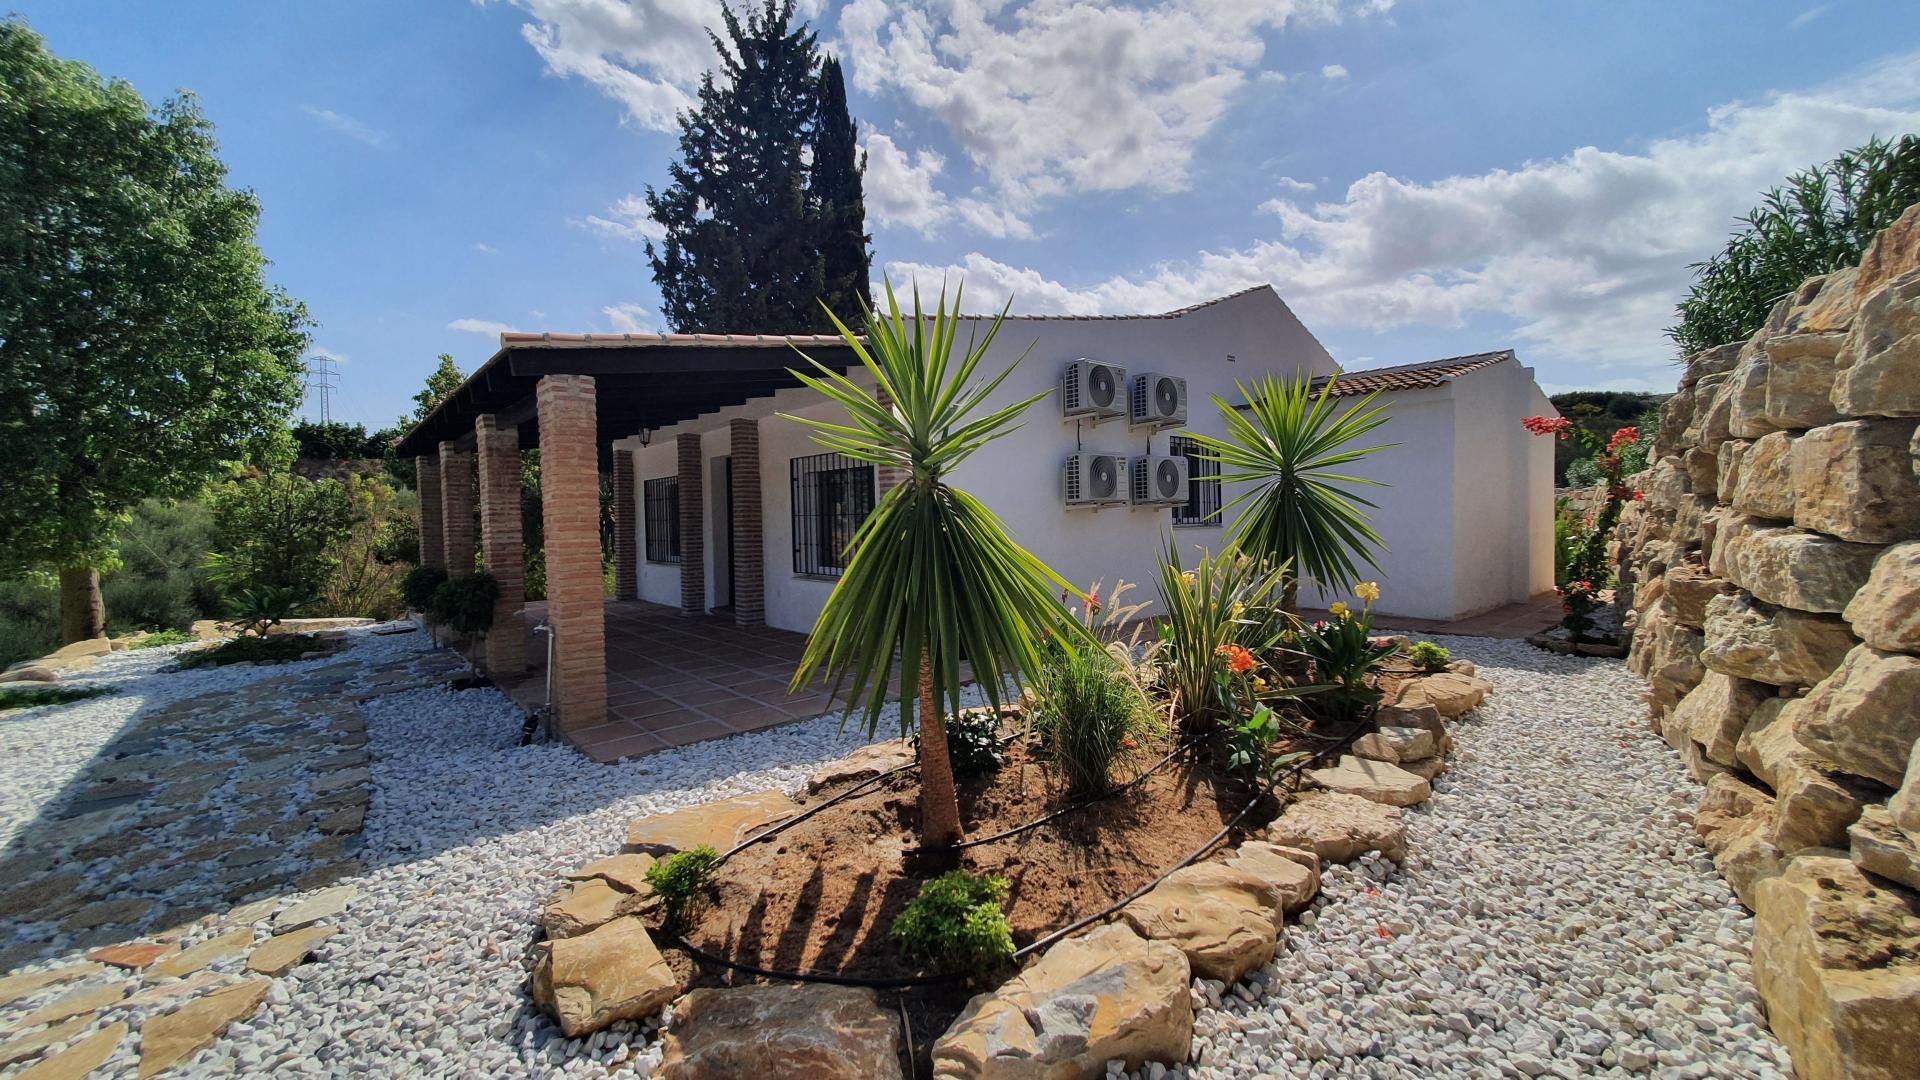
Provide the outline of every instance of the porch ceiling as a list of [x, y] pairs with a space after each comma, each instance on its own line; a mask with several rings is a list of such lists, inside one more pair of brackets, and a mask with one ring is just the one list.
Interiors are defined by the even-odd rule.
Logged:
[[436, 453], [440, 442], [470, 442], [477, 415], [497, 415], [501, 427], [518, 426], [525, 449], [540, 445], [534, 393], [541, 377], [554, 374], [593, 376], [596, 381], [597, 443], [604, 457], [612, 441], [646, 428], [659, 429], [800, 384], [790, 370], [805, 365], [795, 348], [842, 372], [858, 362], [851, 348], [839, 337], [823, 335], [771, 336], [699, 335], [579, 335], [503, 334], [501, 348], [399, 442], [396, 452], [402, 458]]

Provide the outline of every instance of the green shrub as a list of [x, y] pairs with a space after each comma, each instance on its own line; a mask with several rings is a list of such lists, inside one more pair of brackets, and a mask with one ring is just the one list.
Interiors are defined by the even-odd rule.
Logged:
[[1010, 891], [1004, 877], [979, 878], [962, 870], [953, 870], [923, 884], [917, 897], [900, 913], [890, 933], [908, 959], [940, 973], [990, 974], [1011, 964], [1016, 950], [1004, 909]]
[[195, 642], [197, 638], [188, 632], [170, 628], [152, 632], [130, 644], [130, 650], [137, 650], [164, 647]]
[[1265, 705], [1255, 709], [1251, 715], [1229, 727], [1225, 743], [1227, 768], [1265, 790], [1272, 788], [1286, 768], [1305, 757], [1303, 752], [1281, 752], [1283, 733], [1278, 714]]
[[183, 652], [175, 663], [177, 667], [185, 669], [224, 666], [242, 662], [267, 664], [296, 661], [307, 653], [324, 649], [326, 645], [314, 634], [289, 634], [285, 635], [238, 637], [208, 648]]
[[484, 634], [491, 626], [499, 593], [498, 583], [491, 574], [481, 571], [466, 576], [448, 578], [434, 589], [428, 608], [435, 621], [458, 634], [470, 636]]
[[[946, 719], [945, 726], [948, 754], [952, 772], [957, 779], [987, 775], [998, 770], [1003, 763], [1004, 753], [1000, 737], [999, 718], [990, 710], [962, 711]], [[920, 742], [917, 728], [911, 738], [916, 751]]]
[[0, 687], [0, 711], [61, 704], [117, 693], [113, 688], [104, 686], [68, 687], [14, 684]]
[[417, 526], [410, 515], [399, 509], [399, 493], [378, 476], [348, 476], [345, 487], [351, 513], [349, 528], [328, 551], [333, 565], [311, 607], [314, 614], [329, 617], [367, 617], [383, 621], [404, 614], [400, 585], [409, 564], [397, 556], [405, 553], [403, 539], [414, 538], [413, 551], [417, 556]]
[[1299, 636], [1299, 650], [1313, 662], [1317, 680], [1326, 688], [1304, 699], [1309, 709], [1327, 719], [1338, 722], [1351, 721], [1380, 700], [1380, 691], [1367, 681], [1377, 668], [1398, 649], [1392, 641], [1372, 638], [1370, 610], [1353, 612], [1343, 603], [1334, 604], [1332, 619], [1315, 623]]
[[1430, 641], [1422, 641], [1410, 647], [1409, 654], [1411, 662], [1423, 670], [1430, 673], [1444, 670], [1451, 661], [1450, 651]]
[[222, 612], [219, 592], [210, 580], [204, 556], [214, 545], [214, 521], [209, 506], [194, 500], [148, 499], [136, 508], [114, 543], [118, 566], [102, 574], [101, 588], [110, 626], [117, 632], [136, 629], [184, 629], [196, 619], [214, 617]]
[[410, 610], [425, 613], [431, 608], [434, 592], [449, 579], [446, 570], [439, 566], [420, 565], [412, 568], [402, 578], [400, 588], [404, 600]]
[[336, 547], [350, 535], [354, 522], [354, 510], [347, 488], [333, 480], [312, 481], [286, 472], [237, 478], [215, 489], [211, 497], [215, 532], [212, 552], [208, 556], [209, 576], [230, 595], [243, 592], [268, 595], [297, 607], [318, 599], [339, 563]]
[[1257, 659], [1266, 657], [1292, 620], [1278, 609], [1282, 576], [1266, 564], [1231, 550], [1215, 555], [1203, 555], [1192, 570], [1184, 569], [1171, 539], [1161, 561], [1160, 593], [1164, 615], [1160, 622], [1157, 661], [1162, 667], [1162, 688], [1169, 695], [1181, 734], [1211, 734], [1240, 714], [1235, 677], [1229, 667], [1236, 646]]
[[0, 667], [45, 655], [60, 646], [60, 623], [58, 591], [51, 574], [31, 574], [15, 580], [0, 580]]
[[708, 883], [717, 867], [719, 856], [714, 847], [703, 845], [690, 850], [676, 853], [648, 868], [645, 875], [646, 881], [663, 903], [667, 925], [676, 928], [683, 926], [683, 921], [691, 912], [700, 892]]
[[1102, 648], [1065, 644], [1053, 651], [1036, 684], [1033, 721], [1054, 766], [1066, 780], [1070, 794], [1080, 797], [1102, 794], [1109, 788], [1114, 765], [1135, 758], [1140, 745], [1155, 733], [1157, 727], [1152, 709], [1141, 688], [1126, 678], [1115, 658]]

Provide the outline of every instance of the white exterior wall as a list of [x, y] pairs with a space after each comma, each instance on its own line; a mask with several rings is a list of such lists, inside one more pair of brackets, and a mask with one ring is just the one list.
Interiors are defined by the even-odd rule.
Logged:
[[[1234, 385], [1267, 375], [1331, 374], [1337, 365], [1275, 294], [1261, 289], [1172, 318], [1085, 320], [1010, 319], [981, 369], [983, 379], [1028, 351], [1019, 369], [996, 392], [989, 408], [1046, 391], [1015, 433], [976, 452], [950, 479], [994, 509], [1017, 541], [1077, 586], [1135, 582], [1134, 601], [1154, 598], [1159, 557], [1171, 535], [1188, 562], [1200, 548], [1219, 550], [1228, 530], [1223, 526], [1173, 528], [1169, 508], [1067, 510], [1062, 499], [1062, 461], [1077, 448], [1123, 454], [1166, 453], [1170, 436], [1184, 432], [1225, 433], [1213, 395], [1239, 400]], [[1509, 361], [1439, 387], [1382, 395], [1392, 418], [1375, 436], [1398, 445], [1371, 458], [1359, 471], [1392, 485], [1365, 492], [1379, 506], [1371, 515], [1389, 548], [1363, 577], [1381, 580], [1383, 613], [1445, 619], [1516, 601], [1551, 585], [1551, 447], [1543, 440], [1525, 441], [1520, 416], [1550, 410], [1524, 369]], [[700, 431], [711, 493], [712, 462], [731, 451], [727, 423], [738, 416], [760, 419], [766, 618], [770, 626], [807, 632], [830, 593], [833, 580], [798, 576], [793, 569], [790, 464], [793, 458], [823, 452], [800, 425], [774, 415], [782, 412], [837, 419], [840, 410], [811, 391], [796, 388], [658, 431], [636, 454], [636, 502], [644, 530], [644, 481], [675, 473], [675, 435]], [[1095, 427], [1062, 419], [1058, 388], [1063, 365], [1082, 356], [1125, 367], [1130, 374], [1159, 371], [1188, 379], [1188, 426], [1149, 434], [1118, 419]], [[644, 534], [639, 541], [639, 594], [644, 600], [679, 605], [679, 566], [646, 563]], [[725, 601], [713, 560], [725, 557], [711, 494], [707, 504], [708, 605]], [[1501, 395], [1473, 401], [1487, 382], [1503, 388]], [[1306, 591], [1304, 605], [1340, 599]]]

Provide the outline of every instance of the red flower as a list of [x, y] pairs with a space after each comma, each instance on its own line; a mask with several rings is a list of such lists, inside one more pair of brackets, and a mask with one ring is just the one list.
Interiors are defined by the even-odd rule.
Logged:
[[1256, 662], [1251, 653], [1242, 646], [1235, 644], [1219, 646], [1217, 652], [1227, 657], [1229, 671], [1235, 674], [1245, 674], [1253, 669]]
[[1623, 446], [1639, 442], [1639, 435], [1637, 428], [1629, 426], [1618, 429], [1614, 434], [1607, 446], [1607, 452], [1611, 454], [1616, 452]]
[[1568, 438], [1568, 433], [1573, 427], [1572, 419], [1564, 417], [1532, 416], [1523, 419], [1522, 424], [1533, 435], [1554, 435], [1563, 440]]
[[1090, 613], [1098, 613], [1101, 608], [1101, 602], [1097, 591], [1090, 591], [1086, 597], [1086, 601], [1087, 607]]
[[1638, 502], [1644, 502], [1645, 498], [1645, 493], [1642, 491], [1635, 491], [1633, 494], [1633, 501]]

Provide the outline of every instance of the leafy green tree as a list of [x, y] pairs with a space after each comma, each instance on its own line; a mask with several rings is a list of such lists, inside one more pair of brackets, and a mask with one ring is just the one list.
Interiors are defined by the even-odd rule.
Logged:
[[1288, 381], [1272, 375], [1238, 390], [1247, 403], [1245, 410], [1216, 395], [1213, 399], [1222, 416], [1228, 436], [1224, 439], [1194, 433], [1190, 436], [1223, 465], [1222, 482], [1254, 485], [1223, 508], [1223, 513], [1244, 506], [1230, 540], [1244, 553], [1268, 560], [1283, 571], [1282, 609], [1296, 616], [1298, 587], [1302, 577], [1327, 588], [1348, 589], [1358, 580], [1356, 558], [1376, 567], [1371, 550], [1385, 546], [1362, 507], [1375, 506], [1353, 489], [1364, 486], [1385, 486], [1383, 482], [1349, 475], [1340, 470], [1393, 444], [1359, 447], [1350, 444], [1387, 422], [1385, 406], [1375, 406], [1376, 391], [1348, 407], [1333, 392], [1337, 380], [1330, 379], [1316, 392], [1305, 375]]
[[720, 58], [719, 72], [703, 76], [696, 107], [681, 114], [680, 159], [669, 166], [670, 182], [664, 191], [647, 188], [648, 209], [666, 235], [646, 248], [666, 319], [677, 332], [777, 332], [830, 328], [819, 302], [826, 296], [846, 310], [865, 300], [865, 234], [853, 124], [848, 118], [837, 64], [829, 72], [821, 62], [815, 32], [794, 20], [794, 0], [768, 0], [744, 20], [729, 8], [722, 8], [725, 36], [710, 34]]
[[187, 95], [150, 107], [131, 86], [50, 54], [41, 38], [18, 20], [0, 21], [0, 358], [0, 457], [9, 468], [8, 498], [0, 501], [0, 573], [42, 566], [60, 572], [63, 639], [95, 637], [105, 630], [97, 570], [110, 559], [116, 529], [143, 498], [185, 495], [280, 431], [301, 399], [308, 321], [305, 308], [265, 282], [266, 263], [255, 241], [260, 207], [252, 193], [228, 188], [210, 124]]
[[416, 424], [422, 421], [442, 402], [452, 395], [465, 379], [450, 354], [439, 354], [437, 367], [427, 378], [423, 389], [414, 395], [415, 408], [411, 421]]
[[795, 376], [847, 410], [844, 422], [788, 416], [809, 428], [818, 444], [856, 460], [901, 470], [908, 478], [887, 491], [851, 540], [843, 572], [813, 628], [793, 683], [797, 690], [823, 671], [864, 713], [870, 736], [876, 730], [896, 663], [900, 671], [902, 732], [908, 729], [906, 701], [919, 702], [922, 844], [931, 848], [962, 839], [944, 716], [959, 709], [962, 661], [970, 665], [976, 683], [996, 705], [1005, 675], [1036, 681], [1043, 671], [1042, 638], [1049, 634], [1091, 643], [1092, 635], [1056, 598], [1073, 586], [1010, 538], [1003, 523], [977, 499], [945, 479], [969, 454], [1016, 429], [1018, 418], [1049, 391], [975, 417], [1018, 362], [983, 383], [968, 385], [1004, 321], [1004, 313], [954, 361], [958, 319], [947, 310], [944, 291], [935, 312], [924, 312], [916, 289], [911, 316], [904, 316], [888, 283], [886, 315], [865, 311], [866, 342], [834, 316], [832, 321], [888, 401], [832, 369], [811, 360], [812, 372]]
[[1787, 178], [1785, 185], [1768, 191], [1719, 253], [1694, 267], [1695, 281], [1677, 309], [1680, 321], [1666, 332], [1686, 357], [1711, 346], [1747, 339], [1763, 325], [1772, 306], [1809, 277], [1828, 273], [1856, 263], [1874, 237], [1920, 199], [1920, 137], [1909, 134], [1890, 142], [1878, 139]]
[[215, 537], [207, 561], [213, 580], [233, 598], [270, 593], [284, 598], [289, 611], [320, 598], [339, 562], [338, 546], [349, 537], [355, 523], [355, 509], [347, 488], [332, 479], [310, 480], [288, 472], [240, 476], [214, 489], [210, 495]]

